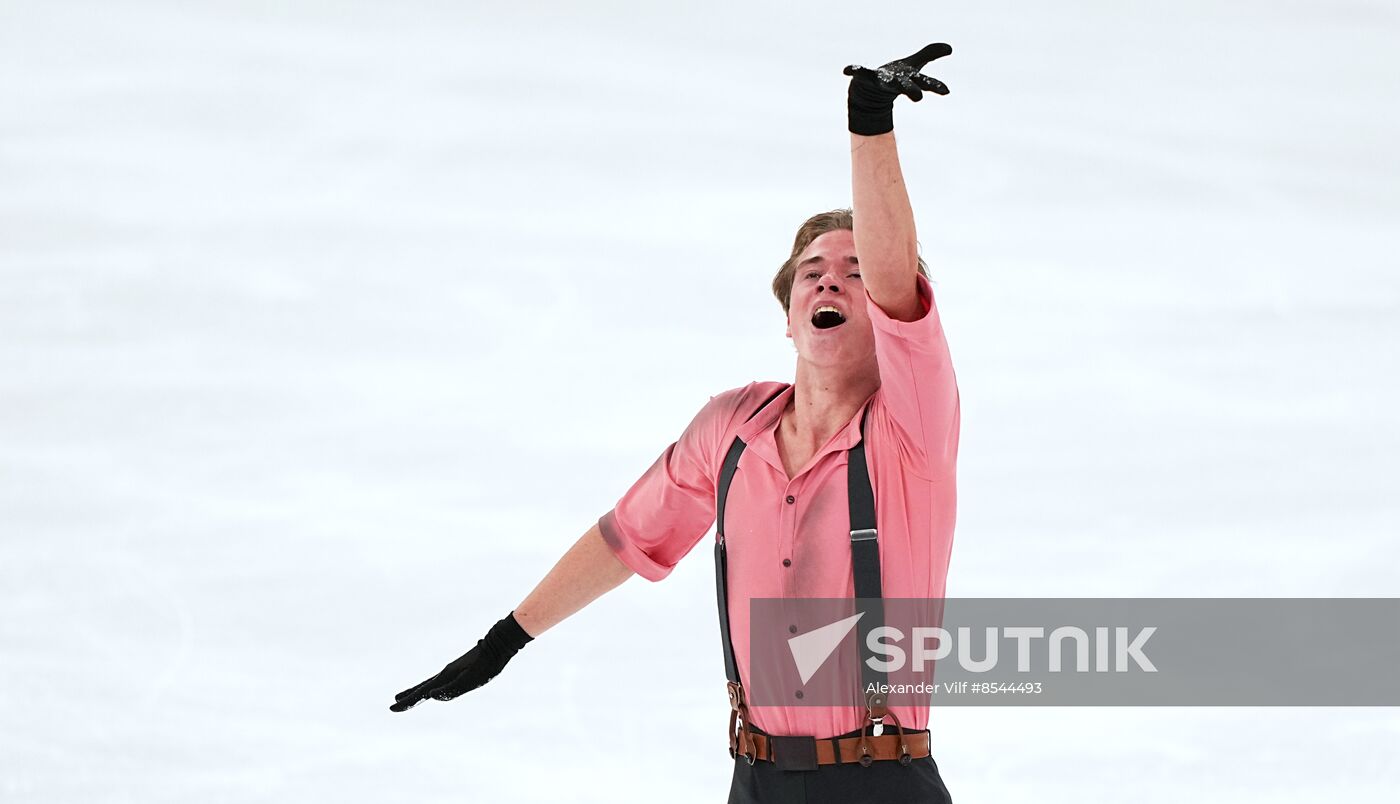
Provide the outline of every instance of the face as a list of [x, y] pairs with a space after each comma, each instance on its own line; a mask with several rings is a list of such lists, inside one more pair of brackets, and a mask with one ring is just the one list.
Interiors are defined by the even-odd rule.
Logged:
[[836, 230], [817, 237], [799, 256], [790, 299], [787, 334], [792, 339], [801, 359], [820, 366], [839, 366], [845, 364], [862, 367], [875, 358], [873, 330], [866, 307], [866, 298], [856, 257], [853, 233], [848, 230]]

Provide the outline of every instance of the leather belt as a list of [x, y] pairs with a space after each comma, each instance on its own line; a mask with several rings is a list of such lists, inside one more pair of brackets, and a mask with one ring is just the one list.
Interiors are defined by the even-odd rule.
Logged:
[[846, 764], [869, 765], [871, 761], [896, 760], [906, 765], [914, 759], [921, 759], [930, 755], [930, 736], [927, 730], [902, 734], [886, 734], [879, 736], [827, 738], [772, 736], [756, 732], [750, 734], [754, 759], [774, 762], [786, 770], [813, 770], [819, 765]]

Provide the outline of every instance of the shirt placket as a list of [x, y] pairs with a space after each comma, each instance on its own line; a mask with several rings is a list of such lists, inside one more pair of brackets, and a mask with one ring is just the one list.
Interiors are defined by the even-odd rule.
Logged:
[[[796, 544], [800, 519], [798, 507], [803, 497], [802, 493], [809, 473], [804, 473], [787, 481], [782, 491], [782, 497], [779, 501], [781, 513], [779, 519], [779, 567], [783, 617], [787, 624], [787, 632], [789, 636], [799, 633], [798, 602], [794, 599], [795, 573], [800, 569], [796, 561]], [[791, 691], [794, 697], [793, 703], [799, 703], [805, 693], [799, 689]]]
[[800, 520], [798, 507], [803, 497], [803, 491], [808, 472], [788, 481], [783, 489], [780, 502], [779, 555], [782, 594], [785, 598], [790, 596], [794, 588], [793, 574], [798, 568], [796, 564], [796, 544], [798, 536], [798, 524]]

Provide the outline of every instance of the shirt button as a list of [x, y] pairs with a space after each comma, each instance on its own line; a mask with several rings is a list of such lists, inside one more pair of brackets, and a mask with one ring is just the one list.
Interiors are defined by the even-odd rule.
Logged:
[[787, 504], [791, 504], [795, 503], [795, 497], [791, 495], [787, 495], [785, 499]]
[[782, 563], [784, 567], [790, 567], [792, 563], [790, 559], [784, 558], [786, 559], [783, 559]]
[[799, 690], [800, 691], [796, 691], [795, 696], [797, 699], [801, 699], [805, 696], [803, 692]]
[[798, 629], [796, 625], [790, 625], [788, 629], [789, 633], [793, 633], [793, 634], [797, 633]]

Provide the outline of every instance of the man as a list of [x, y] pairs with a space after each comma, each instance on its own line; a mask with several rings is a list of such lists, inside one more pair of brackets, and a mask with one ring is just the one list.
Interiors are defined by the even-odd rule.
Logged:
[[[730, 749], [736, 760], [730, 802], [811, 801], [949, 801], [928, 746], [928, 706], [889, 706], [880, 696], [867, 696], [863, 706], [747, 706], [745, 689], [752, 689], [748, 600], [755, 598], [942, 598], [953, 529], [959, 417], [957, 388], [925, 268], [917, 253], [914, 221], [898, 161], [892, 121], [893, 102], [903, 93], [918, 102], [924, 90], [947, 95], [944, 84], [919, 72], [925, 64], [952, 51], [940, 43], [876, 70], [848, 66], [854, 214], [841, 210], [814, 216], [800, 228], [790, 256], [772, 283], [798, 354], [793, 384], [753, 383], [713, 397], [682, 434], [609, 512], [574, 545], [523, 602], [468, 653], [425, 682], [398, 695], [391, 709], [401, 712], [428, 698], [446, 701], [488, 682], [527, 643], [635, 573], [659, 581], [695, 546], [718, 516], [717, 575], [731, 702]], [[896, 733], [883, 734], [887, 717]]]

